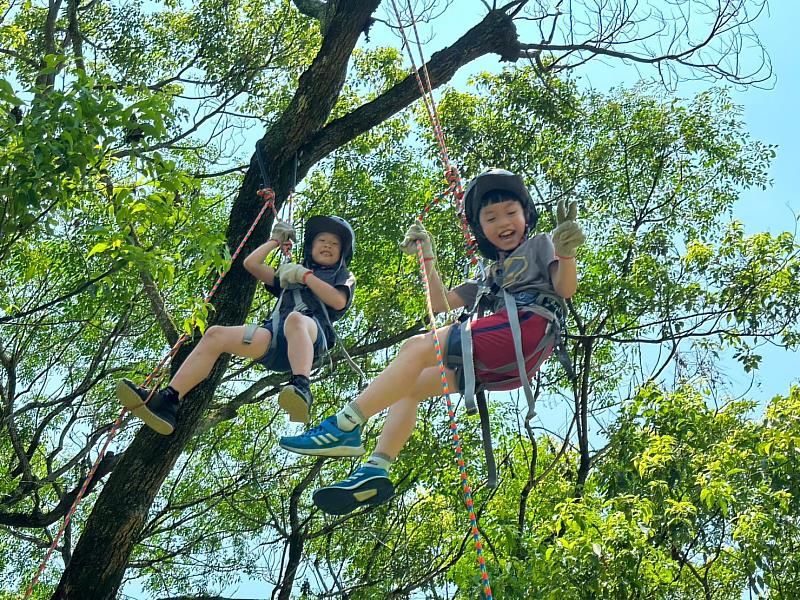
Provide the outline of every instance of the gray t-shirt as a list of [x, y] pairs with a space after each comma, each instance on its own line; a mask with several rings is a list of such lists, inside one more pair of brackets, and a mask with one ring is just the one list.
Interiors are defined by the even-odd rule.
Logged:
[[469, 280], [452, 289], [464, 302], [467, 307], [473, 307], [481, 285], [489, 288], [490, 293], [484, 296], [481, 301], [485, 309], [495, 313], [504, 307], [502, 288], [517, 296], [525, 299], [524, 291], [533, 298], [544, 296], [552, 298], [563, 311], [563, 299], [556, 292], [551, 281], [549, 269], [551, 264], [556, 261], [554, 248], [549, 234], [537, 234], [523, 243], [501, 262], [494, 262], [489, 269], [485, 282]]

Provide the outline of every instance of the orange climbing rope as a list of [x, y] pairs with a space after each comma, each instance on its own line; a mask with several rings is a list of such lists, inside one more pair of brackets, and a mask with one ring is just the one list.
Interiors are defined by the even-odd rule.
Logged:
[[[64, 520], [39, 566], [24, 595], [24, 600], [30, 597], [51, 556], [64, 533], [107, 451], [122, 424], [125, 415], [129, 410], [123, 407], [113, 424], [98, 455], [80, 489]], [[148, 387], [153, 384], [145, 403], [149, 401], [166, 373], [167, 368], [178, 351], [191, 336], [184, 333], [162, 359], [145, 380], [142, 387]], [[271, 188], [263, 188], [256, 193], [263, 200], [264, 204], [231, 258], [231, 265], [235, 261], [260, 220], [267, 209], [271, 208], [275, 219], [279, 218], [274, 206], [275, 194]], [[212, 289], [204, 298], [204, 303], [210, 302], [229, 270], [219, 275]], [[282, 248], [285, 255], [290, 256], [290, 247], [287, 243]]]
[[[464, 501], [469, 514], [472, 535], [480, 570], [484, 595], [487, 600], [492, 600], [493, 597], [474, 506], [472, 492], [463, 455], [460, 437], [454, 408], [450, 398], [450, 391], [444, 364], [442, 348], [436, 328], [429, 281], [421, 242], [417, 241], [417, 252], [425, 289], [428, 313], [441, 381], [443, 395], [446, 401], [452, 439], [452, 444], [459, 470]], [[433, 96], [430, 80], [410, 3], [408, 9], [422, 66], [425, 82], [421, 77], [412, 53], [395, 0], [391, 1], [396, 16], [404, 46], [407, 50], [414, 74], [439, 146], [439, 154], [449, 186], [444, 195], [450, 195], [460, 217], [462, 230], [467, 246], [467, 253], [472, 266], [478, 263], [475, 248], [475, 242], [469, 231], [463, 204], [463, 191], [458, 170], [450, 163], [449, 154]], [[432, 205], [427, 203], [419, 219], [424, 220]], [[442, 196], [438, 196], [434, 201], [438, 201]]]

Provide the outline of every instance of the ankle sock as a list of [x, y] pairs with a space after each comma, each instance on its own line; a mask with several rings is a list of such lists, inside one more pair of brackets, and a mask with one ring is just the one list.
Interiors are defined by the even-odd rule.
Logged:
[[392, 464], [394, 460], [386, 454], [378, 452], [374, 452], [370, 457], [363, 465], [373, 467], [379, 468], [384, 470], [388, 473]]
[[165, 397], [176, 402], [180, 400], [180, 396], [177, 390], [176, 390], [171, 386], [167, 386], [164, 390]]
[[289, 382], [289, 384], [297, 386], [302, 388], [306, 390], [310, 390], [310, 381], [309, 377], [303, 375], [293, 374]]
[[360, 425], [366, 422], [366, 419], [354, 402], [350, 402], [340, 411], [336, 415], [337, 427], [343, 431], [351, 431]]

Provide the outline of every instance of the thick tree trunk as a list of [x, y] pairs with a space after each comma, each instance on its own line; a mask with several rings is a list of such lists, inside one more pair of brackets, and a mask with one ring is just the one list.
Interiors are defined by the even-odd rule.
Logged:
[[[188, 442], [194, 436], [227, 365], [227, 359], [221, 359], [208, 379], [184, 398], [175, 433], [165, 438], [143, 427], [116, 467], [98, 498], [70, 561], [52, 598], [62, 600], [109, 600], [115, 597], [133, 547], [137, 541], [155, 496]], [[308, 70], [301, 76], [296, 94], [288, 109], [263, 138], [267, 174], [280, 202], [285, 197], [293, 178], [293, 157], [298, 150], [305, 150], [298, 169], [298, 177], [302, 178], [315, 163], [334, 150], [412, 103], [420, 95], [412, 78], [408, 78], [381, 96], [346, 116], [324, 126], [344, 84], [349, 56], [380, 0], [361, 0], [357, 2], [342, 1], [331, 5], [321, 48]], [[507, 58], [518, 40], [511, 19], [500, 11], [491, 11], [484, 20], [449, 48], [434, 55], [428, 65], [433, 85], [438, 86], [450, 79], [459, 67], [490, 51]], [[214, 299], [216, 324], [242, 324], [252, 301], [256, 281], [236, 261]], [[238, 196], [231, 210], [227, 238], [229, 247], [236, 248], [260, 209], [256, 193], [261, 184], [260, 172], [254, 155]], [[265, 219], [254, 232], [244, 253], [266, 240], [271, 224], [270, 219]], [[184, 348], [176, 358], [174, 368], [180, 364], [191, 348]], [[296, 554], [304, 546], [301, 541], [293, 545]]]
[[[227, 359], [221, 359], [208, 379], [189, 394], [182, 403], [175, 432], [170, 436], [160, 436], [143, 426], [112, 474], [98, 498], [70, 561], [52, 598], [68, 600], [110, 600], [115, 598], [131, 551], [139, 536], [155, 496], [188, 442], [194, 434], [227, 366]], [[300, 86], [290, 109], [292, 114], [277, 122], [267, 136], [266, 156], [273, 186], [279, 197], [286, 197], [293, 151], [311, 134], [322, 126], [337, 98], [343, 83], [349, 57], [378, 0], [366, 2], [341, 3], [332, 18], [326, 39], [306, 74], [301, 77]], [[245, 320], [255, 289], [255, 281], [237, 261], [231, 268], [215, 298], [216, 324], [240, 324]], [[231, 212], [227, 236], [229, 247], [235, 248], [246, 232], [260, 208], [255, 192], [260, 184], [259, 171], [253, 158]], [[253, 247], [266, 237], [270, 224], [268, 220], [260, 225], [248, 247]], [[176, 366], [185, 358], [188, 348], [177, 357]]]

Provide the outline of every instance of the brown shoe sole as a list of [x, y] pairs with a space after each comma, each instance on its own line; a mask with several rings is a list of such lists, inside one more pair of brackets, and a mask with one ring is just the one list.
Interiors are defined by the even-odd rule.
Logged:
[[306, 424], [310, 421], [309, 408], [304, 398], [298, 393], [293, 385], [287, 385], [281, 391], [278, 398], [279, 405], [289, 416], [290, 421]]

